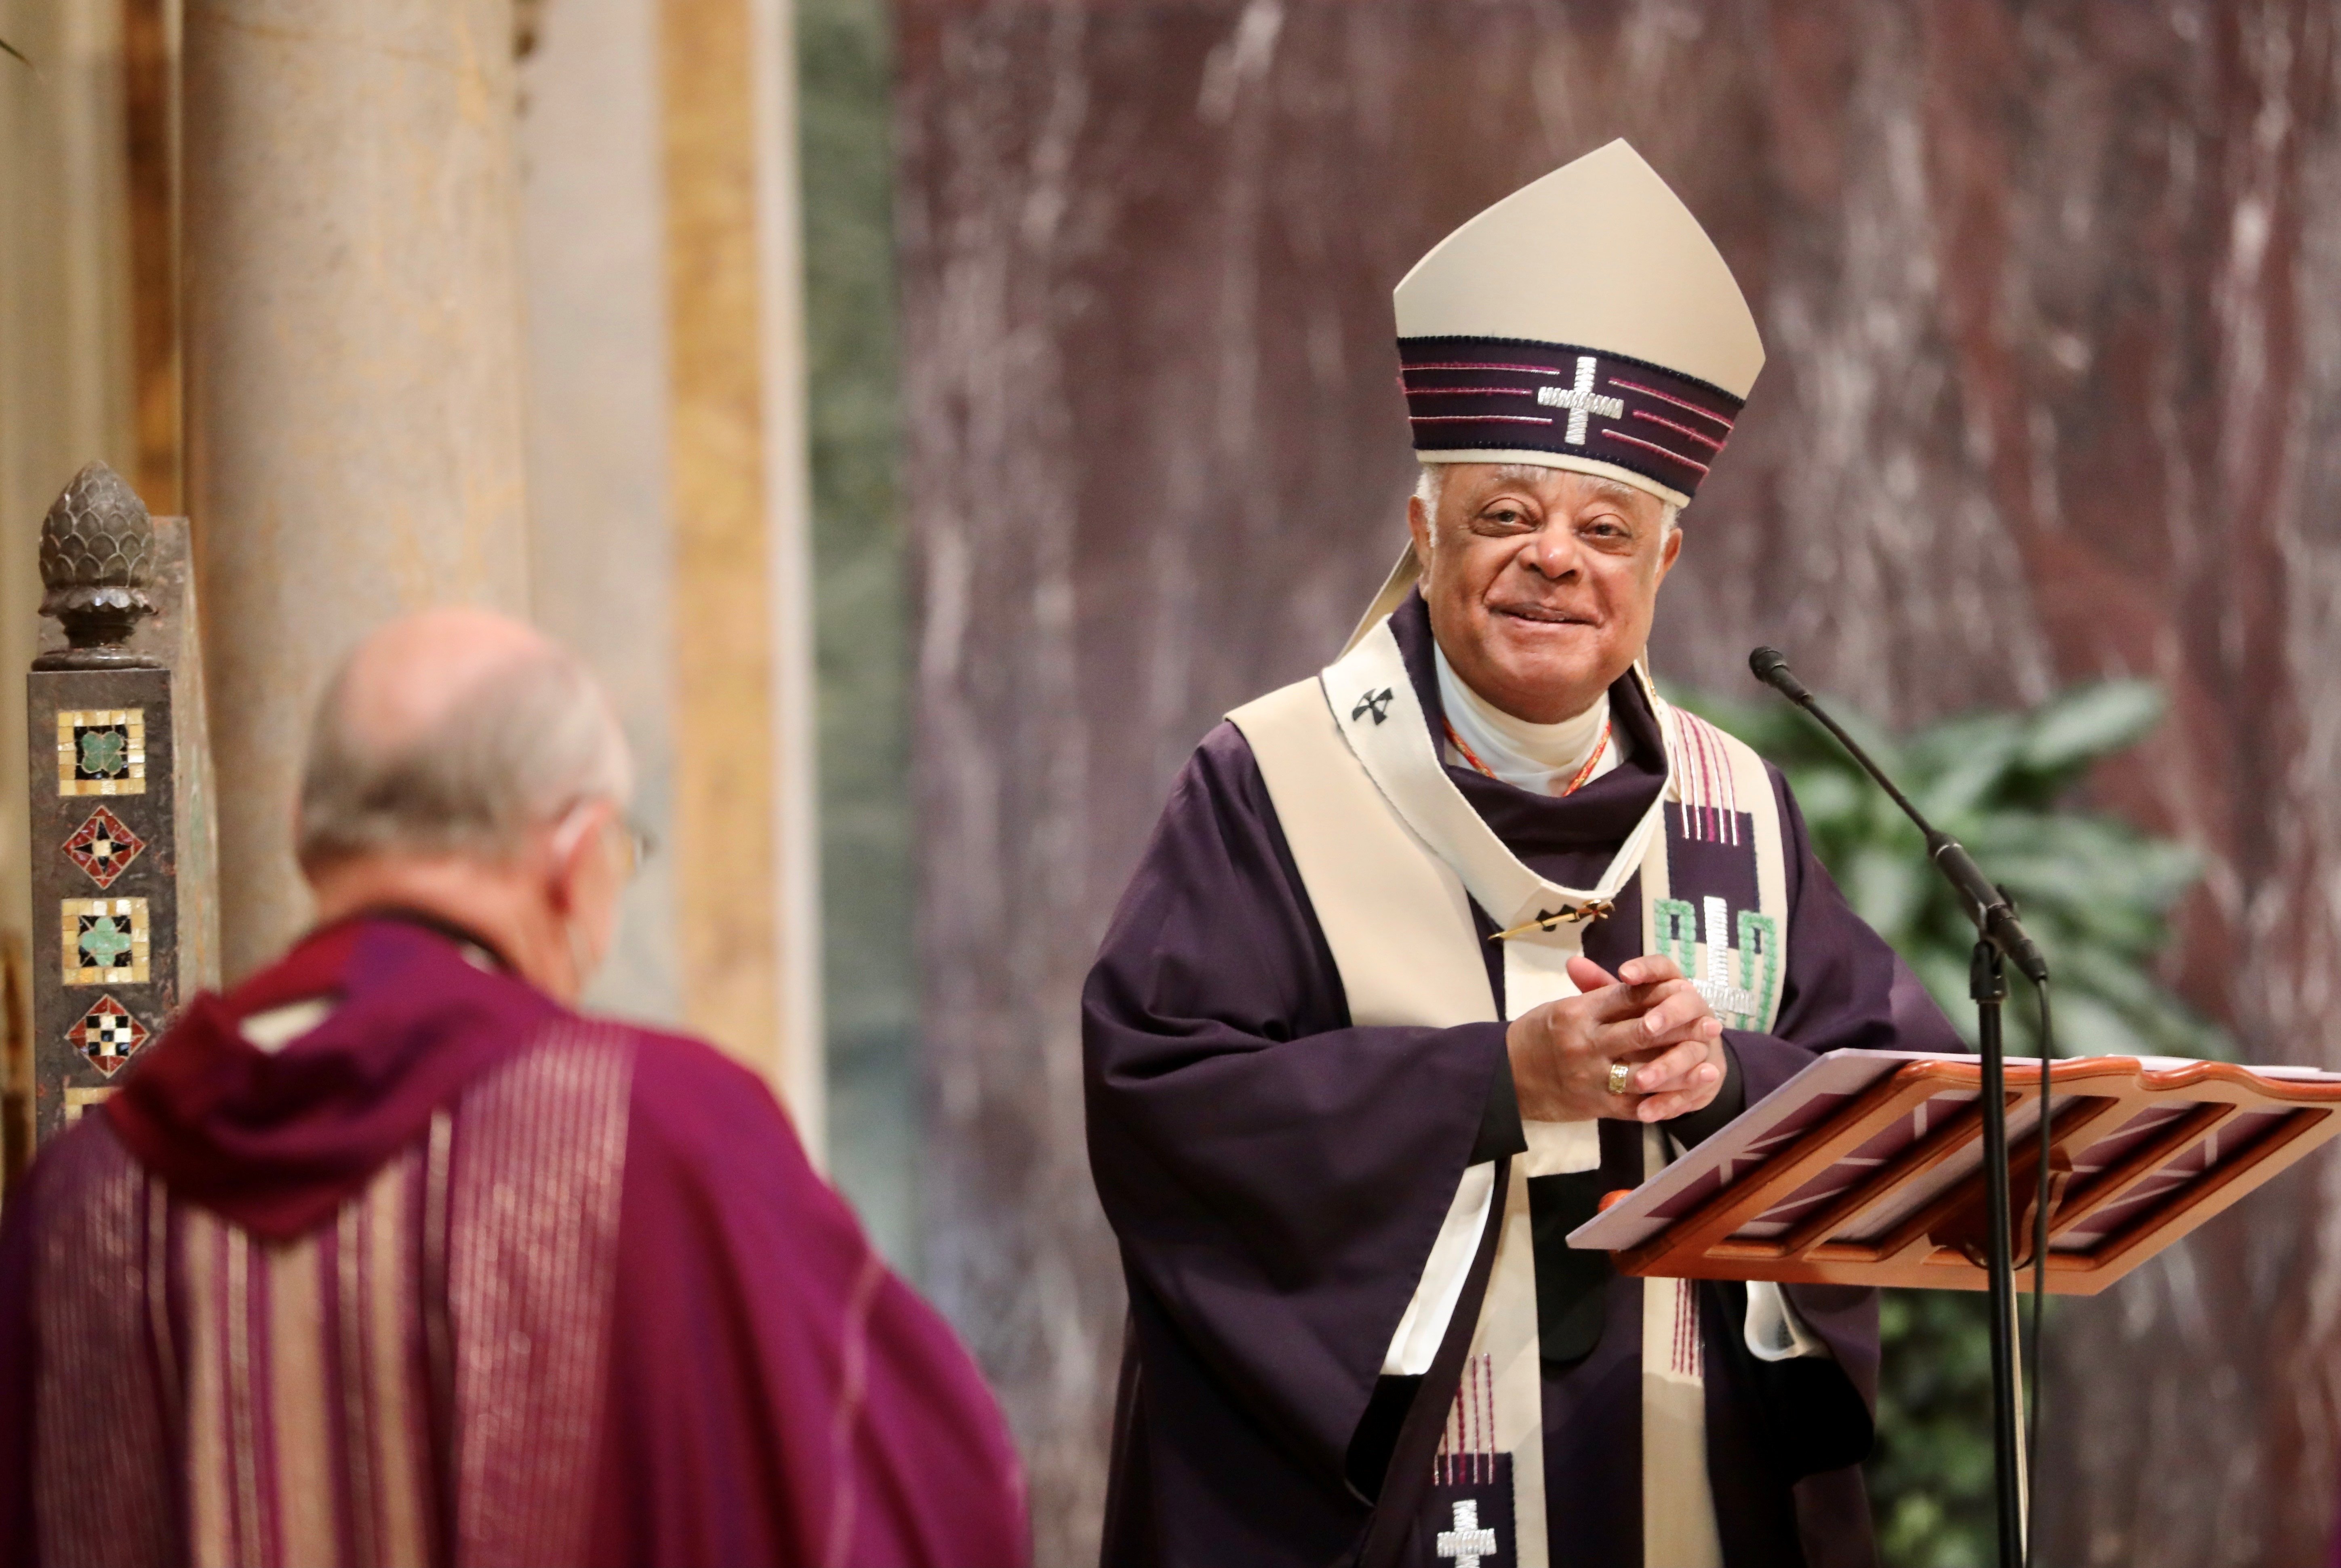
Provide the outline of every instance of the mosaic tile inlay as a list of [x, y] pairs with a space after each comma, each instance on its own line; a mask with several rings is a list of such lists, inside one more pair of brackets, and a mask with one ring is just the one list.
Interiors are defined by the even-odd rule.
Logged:
[[65, 795], [115, 795], [144, 794], [146, 764], [144, 709], [59, 710], [56, 716], [59, 792]]
[[150, 977], [150, 931], [148, 902], [144, 898], [62, 900], [62, 979], [66, 985], [145, 984]]
[[64, 846], [65, 854], [102, 889], [109, 887], [144, 848], [146, 844], [102, 804], [84, 822]]
[[67, 1034], [72, 1044], [91, 1064], [110, 1077], [148, 1040], [150, 1032], [138, 1019], [111, 995], [102, 995]]
[[68, 1127], [76, 1123], [85, 1113], [103, 1104], [115, 1091], [113, 1085], [102, 1086], [69, 1086], [65, 1089], [62, 1124]]

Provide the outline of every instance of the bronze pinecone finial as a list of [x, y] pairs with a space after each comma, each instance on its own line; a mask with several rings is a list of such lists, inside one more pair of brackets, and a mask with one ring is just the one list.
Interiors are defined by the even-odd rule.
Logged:
[[137, 621], [156, 612], [145, 591], [153, 568], [154, 533], [147, 508], [133, 489], [104, 462], [86, 464], [53, 504], [43, 523], [38, 562], [45, 591], [40, 611], [62, 623], [71, 646], [42, 655], [35, 668], [150, 667], [156, 662], [125, 646]]

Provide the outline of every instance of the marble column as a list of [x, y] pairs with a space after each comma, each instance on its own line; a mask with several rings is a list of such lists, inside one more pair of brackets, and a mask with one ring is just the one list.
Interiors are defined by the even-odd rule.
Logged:
[[369, 627], [404, 610], [455, 600], [525, 610], [529, 575], [513, 138], [513, 38], [511, 0], [189, 0], [184, 23], [187, 492], [209, 624], [213, 731], [223, 788], [219, 817], [225, 971], [231, 978], [264, 960], [298, 931], [309, 914], [286, 832], [308, 713], [333, 663]]
[[786, 1101], [818, 1158], [824, 1132], [810, 713], [812, 694], [802, 315], [789, 9], [782, 0], [563, 0], [539, 8], [521, 71], [521, 197], [529, 376], [533, 611], [544, 627], [577, 645], [610, 690], [639, 757], [637, 815], [664, 845], [631, 892], [613, 960], [589, 1001], [702, 1034], [763, 1074]]
[[[520, 203], [526, 315], [533, 614], [541, 627], [579, 650], [610, 694], [636, 756], [636, 817], [664, 845], [672, 845], [674, 644], [669, 473], [658, 0], [561, 0], [543, 8], [520, 67]], [[682, 1022], [675, 904], [675, 855], [663, 850], [651, 856], [625, 896], [616, 944], [588, 1003], [669, 1025]]]

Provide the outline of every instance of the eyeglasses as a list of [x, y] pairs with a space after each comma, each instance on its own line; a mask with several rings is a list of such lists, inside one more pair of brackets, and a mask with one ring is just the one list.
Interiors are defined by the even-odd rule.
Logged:
[[[603, 819], [606, 841], [612, 844], [622, 884], [635, 877], [658, 846], [652, 833], [629, 816], [620, 813]], [[581, 800], [571, 804], [558, 818], [552, 843], [556, 859], [564, 858], [577, 848], [592, 801]]]
[[621, 815], [611, 820], [618, 856], [618, 867], [622, 880], [630, 881], [638, 874], [657, 849], [656, 838], [648, 828], [629, 817]]

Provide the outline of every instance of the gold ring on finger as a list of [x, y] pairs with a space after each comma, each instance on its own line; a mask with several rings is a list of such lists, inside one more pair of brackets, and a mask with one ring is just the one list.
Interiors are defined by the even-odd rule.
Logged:
[[1611, 1064], [1607, 1075], [1607, 1089], [1612, 1095], [1621, 1095], [1627, 1093], [1632, 1072], [1630, 1064], [1622, 1061]]

